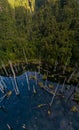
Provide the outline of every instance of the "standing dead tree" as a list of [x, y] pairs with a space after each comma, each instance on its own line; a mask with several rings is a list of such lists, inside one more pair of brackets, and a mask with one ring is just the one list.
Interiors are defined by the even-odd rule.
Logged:
[[9, 61], [10, 67], [13, 74], [15, 86], [15, 91], [16, 95], [19, 95], [20, 93], [18, 87], [16, 76], [15, 72], [13, 68], [12, 63], [13, 62]]

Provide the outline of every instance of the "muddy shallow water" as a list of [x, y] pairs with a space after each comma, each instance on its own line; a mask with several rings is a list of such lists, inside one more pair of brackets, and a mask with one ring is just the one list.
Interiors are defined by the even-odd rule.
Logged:
[[[51, 112], [52, 113], [48, 114], [48, 110], [50, 109], [48, 105], [46, 105], [40, 108], [36, 106], [40, 105], [38, 104], [49, 104], [51, 100], [52, 96], [52, 95], [43, 90], [37, 85], [36, 84], [35, 80], [31, 79], [29, 80], [30, 86], [30, 91], [28, 91], [28, 87], [25, 75], [25, 72], [24, 74], [18, 77], [17, 78], [18, 86], [20, 93], [19, 97], [18, 95], [17, 97], [14, 91], [10, 97], [6, 98], [1, 102], [0, 101], [0, 106], [2, 106], [4, 107], [3, 111], [1, 108], [0, 111], [0, 130], [8, 130], [7, 124], [9, 124], [13, 129], [14, 130], [22, 130], [26, 127], [26, 130], [79, 130], [79, 113], [77, 112], [71, 112], [70, 109], [73, 104], [69, 102], [67, 102], [63, 99], [59, 97], [60, 98], [56, 97], [55, 98], [51, 108]], [[10, 79], [7, 77], [2, 77], [2, 78], [5, 82], [7, 87], [9, 90], [13, 90], [12, 84]], [[37, 93], [34, 96], [33, 90], [33, 86], [34, 84]], [[27, 75], [34, 75], [34, 72], [28, 72]], [[42, 81], [42, 79], [37, 74], [39, 81]], [[0, 97], [4, 96], [3, 95], [0, 91]], [[55, 86], [58, 85], [55, 83], [51, 83], [52, 84]], [[50, 84], [50, 83], [49, 81], [48, 84]], [[23, 127], [24, 125], [25, 127]], [[12, 79], [13, 81], [13, 78]]]

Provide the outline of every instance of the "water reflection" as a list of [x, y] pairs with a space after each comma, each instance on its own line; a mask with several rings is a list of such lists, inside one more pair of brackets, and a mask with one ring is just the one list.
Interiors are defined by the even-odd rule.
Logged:
[[[28, 83], [26, 79], [26, 75], [24, 74], [18, 77], [17, 76], [18, 88], [19, 86], [20, 95], [18, 96], [17, 97], [14, 90], [12, 94], [12, 95], [1, 102], [0, 101], [0, 106], [3, 106], [3, 109], [0, 109], [0, 130], [8, 130], [7, 124], [9, 124], [13, 129], [14, 130], [24, 130], [22, 129], [31, 130], [69, 130], [78, 130], [79, 128], [79, 113], [74, 113], [70, 111], [70, 103], [66, 103], [64, 99], [60, 97], [55, 97], [55, 99], [50, 109], [49, 105], [48, 105], [51, 100], [52, 96], [52, 95], [48, 93], [44, 90], [39, 87], [36, 83], [35, 79], [31, 79], [29, 78], [30, 91], [28, 91]], [[13, 90], [13, 87], [10, 79], [6, 77], [2, 77], [2, 78], [6, 84], [8, 90]], [[26, 74], [30, 77], [31, 75], [35, 75], [35, 72], [29, 72]], [[41, 77], [37, 74], [38, 80], [44, 82]], [[56, 83], [52, 83], [48, 82], [48, 84], [53, 84], [54, 86], [58, 85]], [[35, 86], [36, 92], [36, 94], [34, 94], [33, 89], [34, 89], [33, 86]], [[39, 104], [47, 104], [40, 107], [40, 106], [38, 107]], [[4, 95], [2, 94], [4, 93], [0, 92], [0, 97]]]

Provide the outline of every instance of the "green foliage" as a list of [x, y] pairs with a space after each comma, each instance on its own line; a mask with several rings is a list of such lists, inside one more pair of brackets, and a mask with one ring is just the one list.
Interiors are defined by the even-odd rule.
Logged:
[[22, 60], [24, 59], [23, 54], [23, 47], [25, 50], [27, 58], [32, 59], [37, 59], [41, 58], [41, 59], [51, 63], [51, 64], [55, 64], [56, 60], [60, 65], [65, 65], [68, 58], [68, 64], [72, 64], [74, 65], [75, 63], [79, 64], [79, 4], [77, 0], [44, 0], [46, 1], [41, 0], [37, 0], [36, 3], [35, 11], [32, 13], [29, 11], [23, 6], [16, 6], [15, 8], [11, 8], [7, 0], [1, 0], [0, 3], [0, 60], [7, 61], [9, 60], [7, 59], [15, 60], [19, 59]]

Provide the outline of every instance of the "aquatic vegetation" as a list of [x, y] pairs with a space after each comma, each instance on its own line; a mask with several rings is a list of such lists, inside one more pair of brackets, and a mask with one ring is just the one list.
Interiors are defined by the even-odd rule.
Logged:
[[79, 112], [78, 108], [75, 106], [74, 105], [71, 109], [72, 112]]
[[50, 84], [47, 86], [52, 89], [54, 88], [54, 86]]
[[29, 76], [30, 79], [32, 79], [36, 80], [36, 77], [33, 75]]

